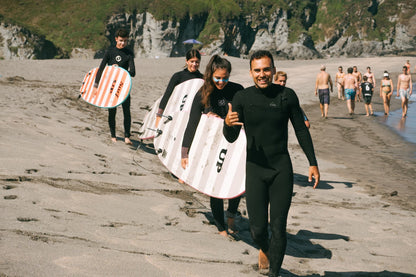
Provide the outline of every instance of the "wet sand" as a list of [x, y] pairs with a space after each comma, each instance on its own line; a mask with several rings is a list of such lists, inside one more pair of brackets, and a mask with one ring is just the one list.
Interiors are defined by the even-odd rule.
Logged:
[[[257, 250], [250, 237], [244, 198], [240, 206], [241, 216], [236, 219], [240, 232], [238, 240], [219, 236], [213, 224], [207, 197], [176, 181], [159, 162], [149, 142], [141, 143], [134, 136], [147, 109], [163, 93], [171, 75], [184, 65], [183, 58], [157, 59], [136, 59], [137, 75], [133, 80], [132, 103], [133, 131], [133, 146], [124, 145], [121, 136], [116, 144], [111, 143], [107, 123], [107, 111], [93, 107], [76, 98], [84, 74], [100, 63], [96, 60], [0, 61], [1, 110], [0, 207], [0, 276], [263, 276], [256, 270]], [[345, 67], [356, 65], [362, 71], [370, 64], [377, 78], [386, 69], [392, 72], [399, 72], [407, 57], [384, 57], [380, 58], [338, 59], [307, 61], [276, 61], [278, 69], [289, 73], [288, 86], [294, 88], [311, 122], [311, 130], [322, 177], [320, 185], [314, 191], [306, 178], [308, 164], [291, 130], [289, 143], [295, 174], [295, 191], [288, 222], [288, 246], [281, 276], [414, 276], [416, 214], [415, 161], [416, 146], [405, 141], [386, 126], [379, 124], [379, 117], [366, 117], [363, 103], [357, 103], [356, 116], [347, 115], [346, 103], [332, 96], [328, 120], [321, 119], [318, 101], [314, 94], [315, 78], [321, 63], [326, 64], [327, 70], [333, 77], [339, 64]], [[229, 58], [233, 66], [231, 80], [248, 87], [252, 82], [248, 74], [248, 60]], [[122, 113], [120, 107], [117, 117], [117, 134], [122, 135]], [[373, 103], [377, 111], [383, 110], [377, 89]], [[392, 99], [392, 108], [399, 108], [400, 101]], [[209, 58], [203, 57], [201, 72]]]

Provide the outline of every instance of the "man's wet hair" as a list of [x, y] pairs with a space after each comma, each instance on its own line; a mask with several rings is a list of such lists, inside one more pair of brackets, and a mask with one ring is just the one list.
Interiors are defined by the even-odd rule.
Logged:
[[365, 81], [369, 80], [368, 79], [368, 78], [365, 74], [363, 77], [364, 82]]
[[348, 75], [349, 74], [352, 74], [353, 72], [353, 68], [351, 67], [350, 66], [347, 70]]
[[250, 68], [251, 70], [252, 61], [256, 59], [260, 59], [266, 57], [270, 58], [272, 67], [274, 68], [275, 67], [274, 64], [273, 56], [272, 56], [271, 52], [270, 52], [266, 50], [259, 50], [255, 52], [251, 55], [250, 62]]

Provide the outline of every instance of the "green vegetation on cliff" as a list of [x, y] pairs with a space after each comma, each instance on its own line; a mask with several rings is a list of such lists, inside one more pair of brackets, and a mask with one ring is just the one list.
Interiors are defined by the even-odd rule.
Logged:
[[397, 21], [406, 24], [413, 15], [416, 4], [416, 0], [385, 0], [381, 2], [373, 0], [349, 0], [341, 1], [323, 0], [319, 1], [313, 0], [197, 0], [190, 1], [176, 0], [41, 0], [35, 1], [31, 0], [0, 0], [0, 20], [14, 22], [28, 29], [33, 32], [44, 36], [66, 52], [70, 52], [74, 47], [89, 48], [96, 50], [106, 47], [109, 43], [104, 34], [107, 20], [114, 14], [123, 12], [136, 13], [149, 12], [158, 20], [180, 20], [186, 17], [204, 16], [208, 19], [198, 39], [206, 43], [217, 38], [221, 26], [226, 23], [240, 21], [249, 22], [253, 27], [260, 22], [267, 22], [268, 17], [280, 9], [288, 12], [289, 40], [294, 43], [302, 32], [310, 35], [315, 42], [324, 41], [341, 32], [345, 35], [351, 35], [358, 39], [383, 40]]

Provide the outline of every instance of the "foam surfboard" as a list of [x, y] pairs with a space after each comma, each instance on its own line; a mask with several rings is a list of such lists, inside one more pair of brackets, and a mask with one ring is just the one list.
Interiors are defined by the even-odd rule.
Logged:
[[161, 134], [154, 139], [154, 143], [160, 160], [173, 174], [195, 189], [207, 195], [217, 198], [228, 199], [237, 197], [244, 193], [245, 189], [246, 138], [243, 128], [238, 138], [234, 143], [228, 143], [222, 133], [223, 124], [223, 120], [219, 118], [202, 115], [195, 134], [189, 154], [189, 163], [185, 171], [181, 166], [181, 149], [184, 132], [186, 127], [185, 118], [189, 118], [189, 112], [184, 112], [179, 115], [175, 114], [173, 120], [163, 122], [160, 126]]
[[95, 106], [103, 108], [111, 108], [116, 107], [124, 102], [127, 97], [129, 96], [131, 88], [131, 77], [127, 70], [117, 66], [106, 66], [103, 72], [97, 89], [95, 93], [93, 87], [98, 69], [97, 67], [88, 72], [85, 76], [80, 89], [80, 97], [88, 103]]
[[156, 119], [156, 115], [161, 99], [160, 97], [152, 106], [150, 110], [146, 114], [143, 120], [142, 125], [138, 131], [138, 135], [139, 139], [146, 140], [153, 139], [155, 135], [156, 131], [156, 125], [155, 127]]
[[[183, 82], [177, 85], [174, 89], [167, 103], [162, 116], [161, 122], [171, 120], [173, 113], [185, 111], [190, 111], [192, 105], [193, 99], [195, 95], [204, 83], [203, 79], [199, 78], [195, 78]], [[139, 131], [139, 135], [138, 135], [140, 139], [152, 139], [156, 136], [155, 118], [159, 107], [160, 99], [158, 99], [159, 103], [153, 105], [151, 110], [145, 115], [142, 126]]]

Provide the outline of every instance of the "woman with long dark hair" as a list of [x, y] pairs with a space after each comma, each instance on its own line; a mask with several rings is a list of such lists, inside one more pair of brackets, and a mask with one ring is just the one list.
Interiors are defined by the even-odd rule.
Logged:
[[[244, 88], [239, 84], [229, 81], [231, 70], [231, 63], [226, 59], [222, 58], [218, 55], [214, 55], [210, 60], [206, 68], [204, 76], [204, 84], [195, 96], [192, 105], [189, 120], [185, 132], [182, 145], [182, 157], [181, 164], [184, 169], [188, 164], [188, 154], [202, 113], [223, 118], [227, 115], [228, 109], [228, 103], [231, 103], [236, 92]], [[210, 204], [216, 227], [221, 235], [227, 236], [227, 230], [224, 219], [224, 208], [223, 199], [211, 197]], [[227, 218], [228, 232], [233, 234], [236, 230], [234, 220], [238, 207], [240, 201], [240, 197], [229, 199], [229, 205], [227, 211]]]

